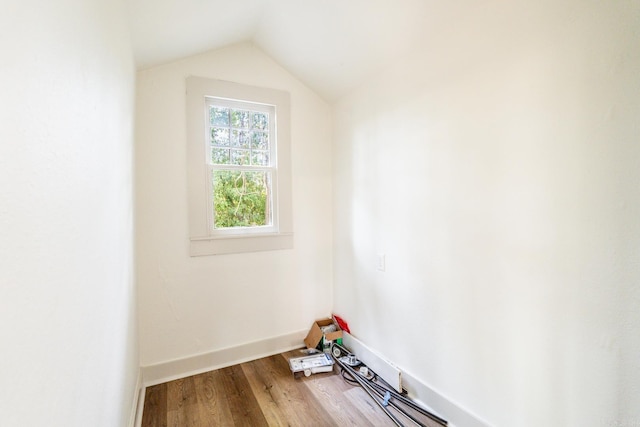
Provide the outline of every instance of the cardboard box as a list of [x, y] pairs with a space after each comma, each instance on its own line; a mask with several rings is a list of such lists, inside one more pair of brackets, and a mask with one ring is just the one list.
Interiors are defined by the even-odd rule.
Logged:
[[[317, 348], [319, 344], [324, 344], [328, 342], [338, 340], [338, 343], [341, 343], [342, 337], [342, 331], [338, 325], [334, 323], [331, 318], [316, 320], [313, 324], [308, 334], [304, 340], [306, 347], [310, 349]], [[334, 324], [336, 328], [336, 331], [323, 334], [321, 327]]]

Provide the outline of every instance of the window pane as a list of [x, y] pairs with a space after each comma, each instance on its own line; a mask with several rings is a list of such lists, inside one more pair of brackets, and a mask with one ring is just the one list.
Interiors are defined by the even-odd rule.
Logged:
[[213, 188], [214, 228], [245, 227], [271, 225], [271, 213], [269, 196], [270, 182], [270, 174], [265, 172], [218, 170], [213, 172]]
[[250, 112], [242, 110], [231, 110], [231, 126], [238, 128], [249, 129], [249, 124]]
[[269, 148], [268, 133], [259, 131], [254, 131], [251, 135], [251, 147], [254, 149], [268, 150]]
[[252, 125], [253, 129], [264, 130], [268, 130], [269, 117], [269, 113], [257, 112], [253, 112], [252, 117]]
[[249, 163], [250, 155], [249, 157], [250, 151], [248, 150], [236, 149], [232, 149], [231, 152], [231, 164], [236, 165], [249, 165]]
[[235, 130], [231, 130], [231, 145], [237, 147], [245, 148], [249, 148], [250, 143], [249, 138], [249, 134], [247, 131]]
[[228, 146], [229, 144], [229, 129], [225, 128], [211, 127], [211, 140], [213, 145]]
[[211, 106], [209, 111], [210, 117], [210, 124], [220, 126], [229, 126], [229, 109], [224, 107]]
[[223, 148], [212, 148], [211, 153], [211, 159], [213, 164], [229, 164], [230, 162], [230, 156], [229, 149]]
[[257, 166], [269, 166], [269, 153], [268, 151], [260, 150], [252, 150], [251, 155], [251, 164]]

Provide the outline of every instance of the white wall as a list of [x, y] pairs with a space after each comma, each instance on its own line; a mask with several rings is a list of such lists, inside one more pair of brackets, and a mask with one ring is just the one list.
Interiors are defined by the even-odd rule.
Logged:
[[[138, 72], [137, 87], [136, 157], [137, 205], [137, 252], [140, 307], [141, 365], [147, 366], [195, 356], [308, 329], [314, 319], [329, 314], [331, 307], [331, 224], [330, 110], [322, 100], [251, 44], [241, 44]], [[288, 91], [291, 95], [294, 250], [287, 250], [190, 258], [188, 252], [185, 104], [185, 77], [190, 75], [213, 78]]]
[[138, 371], [135, 301], [133, 278], [132, 124], [134, 71], [121, 2], [66, 0], [44, 1], [28, 0], [4, 3], [0, 21], [0, 225], [0, 426], [125, 426], [130, 420]]
[[[334, 114], [334, 309], [348, 321], [354, 334], [444, 396], [494, 426], [627, 426], [640, 424], [640, 310], [640, 96], [639, 1], [512, 3], [480, 8], [474, 16], [461, 16], [451, 33], [425, 42], [425, 49], [390, 67], [337, 104]], [[386, 272], [376, 271], [377, 254], [386, 254]]]

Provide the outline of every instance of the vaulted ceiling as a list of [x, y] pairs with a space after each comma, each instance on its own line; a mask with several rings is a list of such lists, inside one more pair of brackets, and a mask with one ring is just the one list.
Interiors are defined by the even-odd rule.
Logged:
[[415, 48], [456, 9], [451, 3], [427, 0], [273, 0], [130, 0], [131, 29], [137, 66], [143, 68], [244, 41], [251, 41], [326, 99], [333, 100], [353, 87], [372, 70]]
[[[474, 44], [487, 48], [496, 42], [515, 39], [515, 33], [532, 29], [538, 19], [553, 19], [556, 14], [567, 16], [555, 0], [539, 0], [535, 2], [482, 0], [184, 0], [129, 0], [130, 24], [137, 66], [141, 69], [248, 40], [253, 43], [328, 101], [334, 100], [353, 88], [371, 73], [388, 63], [412, 52], [434, 56], [434, 61], [457, 50], [474, 51]], [[562, 0], [565, 5], [576, 1]]]

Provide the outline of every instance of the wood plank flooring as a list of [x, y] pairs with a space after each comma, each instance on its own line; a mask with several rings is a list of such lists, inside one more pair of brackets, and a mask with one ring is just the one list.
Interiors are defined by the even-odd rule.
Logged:
[[[336, 373], [315, 374], [307, 378], [294, 379], [288, 364], [288, 358], [302, 356], [299, 350], [293, 351], [153, 386], [146, 388], [142, 427], [273, 426], [393, 426], [394, 424], [360, 387], [349, 385]], [[440, 427], [429, 419], [420, 418], [427, 426]]]

